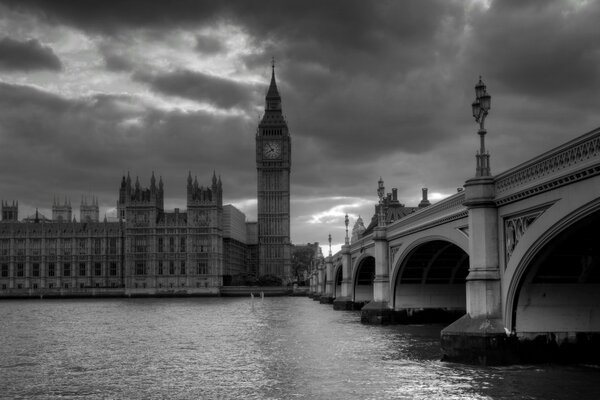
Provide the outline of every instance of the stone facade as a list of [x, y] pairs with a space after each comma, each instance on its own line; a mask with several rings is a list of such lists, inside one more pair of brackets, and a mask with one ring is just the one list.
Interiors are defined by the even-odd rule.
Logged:
[[[210, 185], [202, 187], [189, 174], [187, 184], [187, 211], [165, 211], [163, 205], [164, 192], [162, 179], [157, 183], [153, 173], [149, 187], [143, 188], [137, 178], [134, 185], [129, 176], [122, 178], [117, 205], [118, 222], [96, 222], [97, 202], [82, 202], [81, 223], [71, 219], [72, 211], [69, 200], [60, 203], [55, 200], [53, 206], [53, 220], [39, 217], [30, 217], [20, 221], [16, 220], [17, 206], [3, 202], [3, 220], [0, 224], [0, 294], [17, 294], [21, 292], [49, 294], [53, 292], [70, 293], [92, 289], [130, 289], [141, 293], [156, 294], [178, 291], [187, 292], [222, 286], [224, 273], [244, 273], [247, 269], [248, 250], [244, 239], [246, 227], [245, 216], [231, 205], [227, 210], [241, 221], [224, 233], [223, 224], [223, 193], [221, 180], [214, 174]], [[226, 261], [224, 255], [224, 243], [234, 243], [237, 250]]]

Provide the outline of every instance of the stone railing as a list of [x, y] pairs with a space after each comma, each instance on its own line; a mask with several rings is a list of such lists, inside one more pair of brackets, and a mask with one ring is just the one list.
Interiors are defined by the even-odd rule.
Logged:
[[427, 225], [437, 221], [441, 221], [446, 219], [450, 216], [455, 215], [467, 210], [463, 204], [465, 200], [465, 192], [461, 191], [427, 207], [426, 207], [406, 216], [387, 226], [388, 233], [393, 235], [400, 231], [404, 232], [422, 225]]
[[507, 171], [497, 176], [495, 180], [495, 184], [496, 196], [498, 196], [546, 177], [553, 176], [565, 170], [582, 166], [591, 160], [596, 158], [600, 163], [600, 128], [599, 128], [539, 156], [529, 161]]

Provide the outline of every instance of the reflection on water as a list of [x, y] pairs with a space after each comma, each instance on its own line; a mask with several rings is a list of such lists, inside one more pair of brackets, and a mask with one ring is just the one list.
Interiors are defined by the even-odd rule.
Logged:
[[169, 299], [125, 299], [18, 301], [0, 301], [0, 395], [4, 398], [111, 398], [302, 399], [480, 399], [484, 398], [503, 399], [575, 399], [600, 398], [600, 370], [579, 366], [518, 366], [490, 368], [440, 362], [439, 339], [440, 325], [378, 327], [361, 325], [357, 312], [340, 312], [305, 298], [283, 298], [251, 299], [247, 298]]

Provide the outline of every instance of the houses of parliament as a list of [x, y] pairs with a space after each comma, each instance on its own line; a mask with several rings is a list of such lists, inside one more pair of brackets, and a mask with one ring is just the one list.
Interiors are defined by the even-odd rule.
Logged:
[[203, 184], [187, 172], [187, 210], [164, 210], [164, 182], [152, 173], [148, 186], [142, 186], [138, 177], [134, 182], [129, 174], [121, 178], [117, 201], [117, 217], [100, 220], [98, 200], [82, 198], [77, 219], [70, 200], [53, 199], [51, 219], [37, 212], [20, 220], [18, 201], [2, 201], [0, 231], [0, 297], [20, 294], [39, 295], [56, 293], [67, 294], [89, 293], [98, 294], [219, 294], [219, 288], [236, 282], [236, 277], [247, 275], [255, 276], [274, 275], [287, 282], [291, 275], [290, 199], [291, 142], [287, 124], [282, 112], [281, 99], [275, 78], [274, 64], [266, 97], [265, 112], [258, 126], [255, 138], [256, 154], [258, 222], [247, 222], [244, 214], [232, 205], [223, 205], [223, 183], [214, 171], [208, 184]]

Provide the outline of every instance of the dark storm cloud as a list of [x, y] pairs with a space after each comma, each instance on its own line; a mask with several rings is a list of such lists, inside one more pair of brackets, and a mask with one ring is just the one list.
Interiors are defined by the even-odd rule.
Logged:
[[[253, 129], [247, 129], [245, 121], [238, 118], [217, 117], [203, 112], [166, 111], [140, 106], [138, 99], [127, 96], [99, 95], [76, 99], [68, 99], [26, 86], [0, 84], [0, 171], [12, 171], [3, 178], [3, 196], [14, 196], [42, 207], [48, 203], [53, 194], [67, 195], [76, 198], [83, 193], [95, 194], [110, 204], [114, 203], [120, 175], [130, 170], [133, 176], [139, 174], [145, 186], [152, 170], [164, 178], [168, 196], [184, 199], [184, 185], [188, 170], [197, 175], [201, 183], [208, 184], [213, 169], [222, 175], [228, 198], [241, 195], [255, 187], [252, 180], [253, 152], [252, 145]], [[240, 156], [231, 157], [232, 153]]]
[[179, 70], [169, 73], [157, 74], [135, 73], [134, 79], [148, 84], [156, 91], [165, 94], [189, 99], [212, 104], [218, 107], [227, 109], [235, 107], [248, 107], [253, 100], [253, 87], [247, 84], [241, 83], [231, 80], [198, 72], [186, 70]]
[[600, 2], [594, 1], [579, 5], [556, 0], [543, 2], [519, 1], [495, 1], [489, 10], [473, 20], [473, 36], [471, 42], [469, 57], [482, 63], [482, 68], [490, 78], [494, 79], [503, 86], [497, 89], [552, 101], [552, 97], [559, 96], [558, 101], [564, 101], [566, 96], [571, 100], [577, 100], [577, 94], [588, 93], [579, 99], [583, 103], [597, 107], [600, 98], [595, 91], [600, 83], [600, 31], [597, 24], [600, 19]]
[[[450, 1], [247, 1], [115, 2], [108, 7], [104, 1], [71, 1], [51, 2], [22, 0], [9, 2], [17, 12], [31, 15], [39, 26], [74, 27], [84, 36], [107, 44], [100, 50], [108, 70], [132, 72], [134, 92], [141, 84], [170, 101], [179, 97], [252, 116], [264, 104], [271, 56], [275, 56], [277, 79], [293, 141], [292, 192], [320, 211], [310, 197], [355, 196], [374, 200], [377, 177], [383, 176], [387, 187], [398, 187], [401, 199], [415, 196], [424, 185], [432, 192], [452, 193], [474, 173], [474, 155], [478, 145], [477, 128], [469, 112], [476, 80], [481, 73], [492, 95], [492, 109], [486, 123], [493, 173], [498, 173], [597, 126], [600, 122], [596, 109], [600, 108], [600, 43], [599, 39], [600, 1], [491, 1], [489, 9], [482, 2]], [[255, 120], [199, 112], [167, 111], [140, 105], [137, 98], [111, 95], [67, 99], [31, 88], [8, 88], [0, 98], [8, 108], [0, 110], [2, 134], [1, 168], [17, 165], [31, 173], [13, 176], [44, 186], [50, 181], [71, 191], [85, 186], [91, 176], [102, 174], [104, 197], [113, 202], [118, 175], [130, 169], [147, 183], [152, 168], [166, 177], [167, 196], [181, 199], [188, 168], [199, 175], [214, 168], [223, 175], [226, 198], [255, 198], [254, 144]], [[231, 62], [230, 77], [264, 76], [264, 85], [247, 84], [190, 70], [199, 67], [178, 64], [204, 55]], [[247, 45], [241, 56], [226, 38], [229, 32], [242, 32]], [[157, 49], [162, 58], [154, 64], [153, 57], [139, 57], [146, 49]], [[188, 57], [168, 59], [170, 44]], [[50, 173], [69, 178], [51, 180]], [[125, 81], [130, 75], [120, 74], [117, 79]]]
[[0, 70], [9, 71], [22, 71], [47, 70], [60, 71], [62, 68], [62, 63], [50, 47], [42, 45], [37, 39], [31, 39], [24, 41], [18, 41], [8, 37], [4, 37], [0, 42]]

